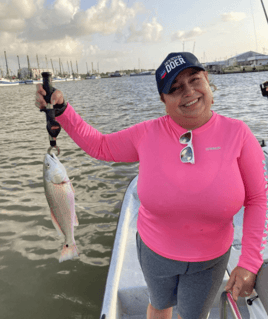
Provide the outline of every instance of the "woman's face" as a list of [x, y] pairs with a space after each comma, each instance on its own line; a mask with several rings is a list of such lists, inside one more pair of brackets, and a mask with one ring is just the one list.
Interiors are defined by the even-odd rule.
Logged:
[[213, 103], [213, 96], [210, 87], [207, 72], [202, 71], [191, 68], [188, 68], [180, 73], [176, 78], [171, 86], [170, 93], [166, 94], [162, 93], [161, 98], [166, 106], [166, 111], [175, 122], [186, 129], [193, 129], [203, 125], [212, 117], [211, 106]]

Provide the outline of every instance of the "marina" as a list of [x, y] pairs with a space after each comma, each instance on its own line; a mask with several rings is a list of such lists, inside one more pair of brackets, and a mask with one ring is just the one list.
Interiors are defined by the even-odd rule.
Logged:
[[17, 56], [18, 60], [18, 64], [19, 68], [16, 75], [11, 76], [10, 74], [13, 73], [8, 66], [8, 61], [6, 51], [4, 51], [5, 60], [6, 66], [6, 73], [4, 79], [4, 72], [0, 67], [0, 71], [2, 75], [2, 78], [0, 78], [0, 86], [12, 86], [22, 84], [28, 85], [42, 83], [41, 74], [43, 72], [51, 72], [53, 76], [52, 82], [73, 81], [77, 81], [81, 80], [81, 76], [78, 73], [78, 64], [76, 60], [77, 73], [74, 73], [72, 63], [70, 60], [71, 70], [70, 72], [69, 62], [67, 60], [68, 69], [69, 73], [65, 73], [60, 58], [59, 59], [59, 71], [55, 70], [52, 59], [50, 59], [52, 69], [48, 69], [48, 63], [47, 56], [45, 56], [46, 62], [46, 69], [40, 68], [38, 55], [36, 55], [37, 64], [37, 68], [32, 68], [30, 62], [29, 56], [27, 54], [27, 58], [28, 68], [21, 68], [19, 56]]

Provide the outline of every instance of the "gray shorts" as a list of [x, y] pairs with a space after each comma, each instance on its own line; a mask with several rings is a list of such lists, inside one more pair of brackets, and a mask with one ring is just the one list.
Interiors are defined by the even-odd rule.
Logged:
[[231, 248], [223, 255], [212, 260], [201, 262], [185, 262], [168, 259], [157, 254], [147, 247], [141, 239], [138, 231], [136, 236], [137, 244], [137, 249], [138, 257], [143, 274], [148, 287], [150, 300], [151, 305], [155, 308], [161, 310], [177, 305], [177, 313], [184, 319], [206, 319], [209, 312], [212, 306], [217, 293], [221, 285], [228, 262]]

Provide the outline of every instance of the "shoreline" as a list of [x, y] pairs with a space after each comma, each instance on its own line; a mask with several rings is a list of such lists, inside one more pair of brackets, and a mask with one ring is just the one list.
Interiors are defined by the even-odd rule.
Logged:
[[268, 71], [268, 69], [258, 69], [254, 70], [230, 70], [216, 71], [212, 72], [208, 70], [207, 70], [209, 74], [222, 75], [226, 74], [230, 74], [247, 73], [255, 73]]

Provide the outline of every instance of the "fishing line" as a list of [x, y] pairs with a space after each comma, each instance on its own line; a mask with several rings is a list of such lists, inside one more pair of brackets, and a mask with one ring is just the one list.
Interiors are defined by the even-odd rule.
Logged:
[[267, 22], [268, 24], [268, 18], [265, 7], [263, 1], [264, 0], [261, 0], [262, 5], [265, 15]]

